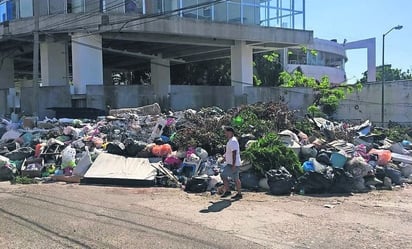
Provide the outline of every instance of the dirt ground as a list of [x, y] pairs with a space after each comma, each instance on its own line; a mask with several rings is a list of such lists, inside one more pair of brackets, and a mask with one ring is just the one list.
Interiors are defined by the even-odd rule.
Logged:
[[[277, 197], [268, 195], [264, 193], [244, 193], [244, 199], [238, 201], [222, 200], [217, 196], [188, 194], [178, 189], [146, 188], [131, 188], [88, 186], [73, 184], [64, 184], [60, 183], [24, 186], [0, 183], [0, 203], [8, 198], [7, 194], [13, 194], [14, 198], [21, 196], [55, 197], [54, 202], [64, 202], [66, 206], [69, 198], [75, 200], [79, 203], [87, 203], [100, 206], [102, 210], [107, 207], [128, 211], [143, 208], [153, 215], [163, 214], [169, 224], [177, 220], [210, 230], [219, 232], [222, 236], [241, 241], [248, 241], [256, 245], [249, 248], [407, 248], [411, 248], [412, 240], [412, 186], [397, 188], [392, 191], [377, 191], [365, 194], [357, 194], [345, 196], [291, 196]], [[226, 246], [220, 248], [237, 248]]]

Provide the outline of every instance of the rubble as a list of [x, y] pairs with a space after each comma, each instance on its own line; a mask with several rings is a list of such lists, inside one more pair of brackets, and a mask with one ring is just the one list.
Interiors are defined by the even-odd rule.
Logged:
[[[12, 180], [16, 177], [34, 178], [38, 181], [56, 181], [97, 183], [89, 178], [92, 171], [97, 176], [103, 168], [95, 167], [97, 157], [99, 164], [109, 164], [104, 173], [110, 175], [110, 165], [127, 164], [126, 170], [139, 170], [137, 164], [145, 164], [145, 170], [151, 174], [155, 172], [156, 177], [144, 180], [144, 185], [154, 185], [178, 187], [182, 186], [188, 192], [218, 191], [221, 183], [220, 173], [222, 166], [219, 159], [224, 152], [225, 140], [222, 127], [230, 124], [236, 129], [242, 153], [242, 165], [240, 169], [243, 187], [253, 190], [262, 189], [273, 194], [289, 194], [293, 192], [304, 194], [362, 192], [378, 189], [392, 189], [392, 185], [400, 185], [412, 182], [412, 148], [409, 129], [401, 137], [398, 132], [395, 142], [380, 129], [375, 129], [369, 120], [359, 125], [337, 123], [321, 118], [307, 117], [303, 126], [285, 105], [274, 103], [261, 103], [253, 105], [243, 106], [224, 111], [216, 107], [206, 108], [196, 111], [191, 109], [177, 112], [162, 113], [159, 104], [135, 108], [109, 110], [109, 116], [98, 116], [95, 120], [64, 118], [38, 120], [34, 117], [26, 117], [14, 123], [3, 118], [0, 123], [0, 180]], [[139, 177], [137, 181], [114, 181], [112, 177], [99, 177], [99, 184], [111, 184], [123, 182], [138, 185], [143, 182]], [[161, 158], [155, 163], [150, 163], [151, 167], [141, 161]]]

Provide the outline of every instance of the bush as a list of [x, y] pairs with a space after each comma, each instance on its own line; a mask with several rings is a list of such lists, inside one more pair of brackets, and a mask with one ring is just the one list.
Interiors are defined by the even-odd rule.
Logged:
[[255, 143], [254, 143], [246, 150], [242, 153], [243, 159], [250, 161], [254, 167], [256, 171], [263, 174], [268, 171], [272, 169], [280, 169], [283, 165], [292, 175], [296, 177], [300, 176], [304, 172], [299, 161], [298, 156], [294, 152], [294, 151], [288, 148], [281, 142], [276, 134], [272, 133], [268, 133], [268, 134], [260, 139]]

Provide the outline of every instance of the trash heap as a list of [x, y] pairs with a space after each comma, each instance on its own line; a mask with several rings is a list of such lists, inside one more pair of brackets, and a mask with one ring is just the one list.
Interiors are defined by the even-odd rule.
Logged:
[[264, 190], [276, 195], [289, 194], [294, 191], [301, 194], [362, 192], [378, 189], [390, 189], [394, 186], [411, 182], [412, 164], [411, 134], [405, 134], [402, 141], [391, 141], [384, 135], [376, 132], [369, 121], [359, 125], [336, 123], [320, 118], [307, 118], [303, 121], [297, 121], [293, 112], [280, 103], [261, 103], [235, 108], [225, 111], [216, 107], [206, 108], [196, 111], [191, 109], [177, 112], [162, 113], [158, 104], [135, 108], [110, 110], [109, 116], [100, 116], [95, 120], [81, 119], [47, 119], [40, 121], [31, 117], [24, 117], [16, 124], [2, 118], [0, 125], [0, 180], [11, 180], [20, 183], [55, 181], [98, 183], [89, 177], [90, 173], [99, 174], [99, 184], [120, 184], [120, 179], [130, 185], [183, 187], [187, 192], [204, 192], [209, 191], [213, 194], [221, 190], [222, 180], [219, 175], [225, 165], [220, 163], [226, 143], [222, 127], [229, 124], [236, 129], [242, 153], [241, 180], [244, 188], [252, 190]]

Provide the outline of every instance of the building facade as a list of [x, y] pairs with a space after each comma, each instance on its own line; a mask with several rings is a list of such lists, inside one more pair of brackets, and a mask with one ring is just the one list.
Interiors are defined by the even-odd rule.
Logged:
[[329, 77], [331, 83], [338, 84], [345, 83], [347, 80], [345, 69], [345, 64], [348, 59], [346, 55], [346, 50], [344, 44], [340, 44], [335, 40], [327, 40], [314, 38], [313, 43], [296, 48], [287, 48], [282, 51], [285, 55], [285, 60], [283, 61], [284, 69], [289, 72], [299, 69], [306, 75], [319, 80], [325, 75]]
[[[158, 100], [162, 103], [170, 96], [170, 66], [179, 63], [188, 63], [227, 57], [231, 58], [231, 77], [235, 96], [243, 96], [245, 87], [253, 86], [253, 53], [267, 51], [313, 43], [313, 32], [305, 30], [305, 0], [61, 0], [2, 0], [0, 6], [0, 90], [11, 92], [18, 81], [21, 88], [40, 87], [39, 91], [53, 93], [53, 89], [60, 94], [67, 89], [70, 100], [64, 102], [76, 106], [104, 108], [105, 101], [95, 102], [87, 100], [87, 96], [91, 90], [100, 91], [105, 95], [105, 87], [112, 84], [112, 71], [130, 71], [142, 67], [151, 68], [151, 89]], [[39, 71], [33, 70], [33, 65], [37, 59], [33, 55], [33, 31], [35, 31], [37, 16], [39, 21], [38, 31], [40, 36]], [[23, 108], [27, 112], [36, 112], [36, 105], [32, 104]], [[53, 107], [55, 102], [40, 103], [41, 108]], [[39, 80], [33, 84], [32, 80], [37, 73]], [[38, 101], [45, 101], [39, 97]]]

